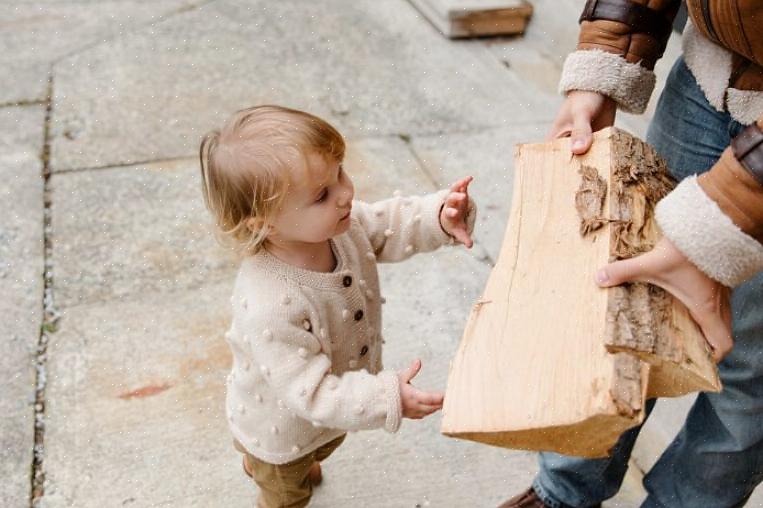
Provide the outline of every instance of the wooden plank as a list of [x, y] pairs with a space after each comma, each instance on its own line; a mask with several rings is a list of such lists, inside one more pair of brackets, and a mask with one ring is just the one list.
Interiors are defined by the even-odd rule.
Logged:
[[[628, 287], [603, 291], [592, 282], [595, 270], [628, 248], [631, 253], [647, 250], [659, 235], [652, 219], [653, 203], [671, 187], [663, 165], [641, 142], [614, 128], [597, 133], [591, 150], [584, 156], [571, 158], [568, 138], [544, 144], [519, 145], [516, 150], [515, 181], [509, 221], [499, 258], [479, 302], [474, 306], [449, 374], [442, 426], [444, 434], [510, 448], [551, 451], [589, 457], [605, 456], [622, 432], [642, 421], [645, 397], [720, 387], [703, 338], [671, 296], [648, 289], [645, 298], [637, 284], [635, 298]], [[632, 319], [649, 315], [657, 302], [670, 327], [661, 319], [640, 327]], [[645, 329], [661, 340], [643, 340], [640, 333]], [[621, 303], [638, 302], [642, 310], [627, 308]], [[640, 170], [639, 163], [654, 166], [653, 171]], [[648, 200], [637, 197], [647, 189]], [[617, 332], [617, 341], [606, 338]]]
[[518, 34], [523, 33], [532, 11], [532, 5], [523, 0], [411, 0], [411, 2], [433, 25], [445, 35], [451, 38], [457, 38], [478, 36]]

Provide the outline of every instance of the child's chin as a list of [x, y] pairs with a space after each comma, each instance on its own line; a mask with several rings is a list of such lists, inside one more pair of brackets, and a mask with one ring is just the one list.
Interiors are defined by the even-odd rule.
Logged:
[[350, 221], [348, 220], [344, 220], [346, 221], [341, 221], [338, 225], [336, 229], [336, 233], [337, 235], [342, 234], [348, 231], [350, 227]]

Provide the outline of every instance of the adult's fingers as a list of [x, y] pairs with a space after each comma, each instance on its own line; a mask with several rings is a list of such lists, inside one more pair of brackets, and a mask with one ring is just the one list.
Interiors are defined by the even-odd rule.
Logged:
[[583, 109], [573, 111], [573, 125], [571, 133], [571, 151], [578, 155], [586, 153], [589, 149], [592, 143], [593, 138], [592, 134], [591, 117], [589, 113]]
[[610, 287], [619, 285], [628, 282], [647, 281], [650, 277], [654, 268], [652, 261], [653, 254], [651, 252], [627, 259], [613, 262], [599, 269], [596, 274], [596, 281], [599, 286], [604, 287]]

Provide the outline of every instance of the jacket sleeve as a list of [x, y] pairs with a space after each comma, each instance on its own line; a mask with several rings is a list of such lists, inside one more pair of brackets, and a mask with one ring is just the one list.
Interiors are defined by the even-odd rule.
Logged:
[[302, 312], [297, 300], [290, 304], [261, 310], [247, 319], [246, 328], [247, 341], [252, 349], [252, 356], [256, 366], [265, 380], [286, 406], [298, 416], [322, 426], [347, 430], [382, 428], [390, 432], [396, 432], [400, 426], [402, 411], [397, 374], [393, 371], [383, 371], [373, 376], [365, 370], [346, 372], [339, 376], [332, 374], [332, 363], [327, 354], [322, 351], [320, 342], [310, 329], [307, 310]]
[[[452, 242], [452, 238], [442, 228], [440, 222], [440, 212], [449, 191], [445, 190], [424, 196], [396, 197], [370, 204], [356, 201], [353, 206], [353, 215], [365, 232], [373, 248], [378, 262], [397, 262], [408, 258], [416, 253], [433, 251], [441, 246]], [[467, 225], [471, 234], [476, 216], [476, 206], [470, 197]]]
[[680, 6], [680, 0], [599, 0], [587, 2], [583, 12], [577, 50], [569, 55], [565, 62], [559, 86], [560, 92], [566, 93], [572, 90], [594, 91], [604, 94], [616, 101], [620, 110], [639, 114], [645, 109], [655, 85], [654, 66], [663, 53], [671, 32], [672, 21]]
[[[683, 181], [657, 205], [656, 217], [661, 230], [687, 258], [707, 275], [729, 287], [737, 286], [763, 269], [763, 185], [736, 157], [730, 146], [713, 167], [701, 176], [688, 178]], [[758, 122], [758, 126], [763, 127], [763, 117]], [[759, 148], [763, 155], [763, 144]]]

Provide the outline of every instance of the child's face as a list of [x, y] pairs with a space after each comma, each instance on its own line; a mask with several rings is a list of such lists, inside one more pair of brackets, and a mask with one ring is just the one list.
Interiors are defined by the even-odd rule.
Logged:
[[319, 243], [345, 232], [349, 229], [354, 188], [348, 175], [344, 172], [341, 163], [316, 153], [311, 153], [307, 158], [309, 167], [295, 175], [294, 182], [289, 188], [282, 207], [272, 222], [273, 228], [267, 238], [273, 241]]

